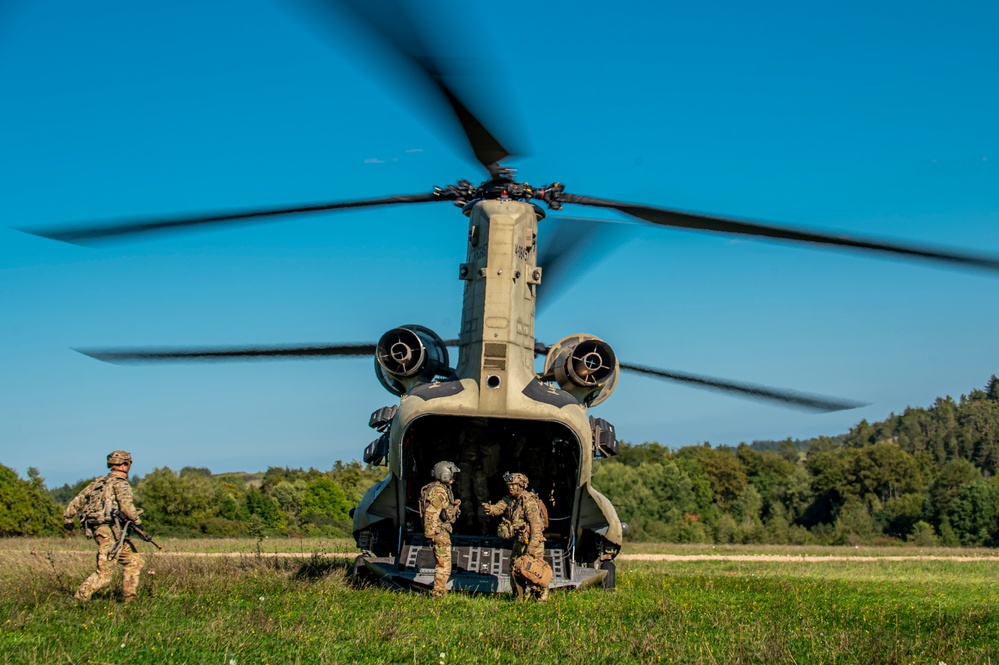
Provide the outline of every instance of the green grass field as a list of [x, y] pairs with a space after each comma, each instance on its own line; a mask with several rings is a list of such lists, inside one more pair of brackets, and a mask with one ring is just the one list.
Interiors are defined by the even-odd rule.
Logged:
[[[165, 540], [163, 555], [140, 542], [147, 564], [138, 602], [128, 606], [121, 604], [120, 577], [86, 606], [78, 605], [70, 595], [91, 568], [93, 555], [88, 543], [78, 538], [0, 540], [0, 663], [392, 663], [886, 663], [999, 663], [999, 559], [993, 551], [887, 549], [645, 546], [627, 549], [625, 554], [671, 554], [680, 560], [619, 560], [617, 592], [592, 591], [555, 593], [547, 605], [514, 602], [510, 597], [452, 594], [441, 601], [377, 588], [353, 589], [348, 583], [350, 542], [325, 540], [274, 540], [256, 541]], [[753, 560], [700, 560], [687, 557], [759, 555]], [[799, 555], [852, 559], [803, 560]], [[892, 557], [918, 555], [925, 558], [901, 560]]]

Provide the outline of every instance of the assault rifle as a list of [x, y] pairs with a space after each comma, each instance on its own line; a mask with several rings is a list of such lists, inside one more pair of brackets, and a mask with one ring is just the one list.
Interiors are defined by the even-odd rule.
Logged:
[[156, 546], [158, 550], [164, 549], [154, 541], [152, 537], [138, 526], [134, 521], [126, 518], [119, 510], [115, 509], [111, 511], [111, 516], [119, 527], [120, 533], [118, 540], [108, 553], [108, 559], [112, 559], [117, 555], [128, 536], [130, 530], [137, 536], [143, 540]]

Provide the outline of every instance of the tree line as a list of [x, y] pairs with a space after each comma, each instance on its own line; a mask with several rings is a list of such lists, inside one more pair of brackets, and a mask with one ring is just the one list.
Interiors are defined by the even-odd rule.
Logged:
[[[385, 469], [337, 461], [329, 471], [295, 469], [272, 467], [262, 474], [239, 473], [213, 474], [208, 468], [186, 467], [177, 472], [165, 467], [131, 479], [135, 501], [144, 511], [143, 526], [157, 535], [183, 537], [224, 537], [276, 535], [305, 536], [319, 535], [340, 536], [350, 535], [351, 523], [348, 511], [357, 504], [365, 491], [384, 476]], [[0, 465], [0, 536], [25, 535], [38, 536], [59, 534], [62, 529], [62, 511], [66, 504], [93, 479], [88, 478], [47, 492], [36, 469], [29, 469], [29, 481], [21, 480], [14, 471]]]
[[[761, 441], [735, 446], [690, 445], [675, 450], [656, 442], [621, 444], [619, 456], [596, 461], [592, 483], [614, 503], [631, 540], [710, 543], [843, 544], [906, 542], [922, 545], [999, 546], [999, 382], [994, 375], [984, 390], [977, 389], [957, 400], [941, 398], [928, 408], [909, 408], [878, 423], [860, 422], [845, 435], [805, 440]], [[157, 534], [178, 536], [349, 535], [349, 512], [369, 487], [384, 476], [385, 469], [338, 461], [330, 471], [270, 467], [265, 473], [212, 474], [206, 467], [162, 468], [132, 479], [137, 504], [145, 509], [144, 523]], [[48, 491], [36, 468], [29, 469], [26, 481], [0, 464], [0, 536], [59, 534], [62, 509], [91, 479]]]
[[672, 450], [658, 443], [622, 444], [619, 456], [598, 461], [592, 482], [614, 503], [633, 540], [711, 543], [838, 544], [908, 542], [920, 545], [999, 546], [999, 478], [995, 477], [999, 453], [999, 382], [994, 375], [984, 390], [975, 390], [956, 401], [941, 397], [929, 408], [910, 408], [879, 423], [860, 422], [845, 435], [801, 441], [756, 442], [735, 447], [705, 444]]

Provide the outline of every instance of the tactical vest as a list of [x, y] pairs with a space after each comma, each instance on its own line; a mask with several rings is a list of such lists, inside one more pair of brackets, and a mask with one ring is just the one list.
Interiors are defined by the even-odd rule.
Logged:
[[452, 506], [454, 502], [453, 495], [450, 487], [441, 483], [430, 483], [422, 488], [419, 503], [419, 512], [421, 520], [425, 519], [429, 502], [429, 496], [431, 491], [439, 484], [445, 489], [447, 501], [447, 505], [442, 508], [441, 513], [441, 521], [446, 522], [448, 517], [444, 514], [448, 507]]
[[114, 507], [113, 491], [115, 479], [110, 476], [106, 476], [97, 480], [87, 496], [87, 501], [80, 513], [81, 521], [100, 524], [109, 523], [111, 512]]
[[[538, 498], [536, 494], [525, 490], [514, 502], [502, 519], [497, 532], [501, 538], [514, 538], [516, 534], [524, 525], [523, 519], [524, 509], [524, 504], [529, 494], [537, 502], [542, 523], [542, 530], [547, 529], [549, 525], [548, 511], [543, 501]], [[520, 513], [521, 517], [515, 522], [511, 521], [507, 515]]]

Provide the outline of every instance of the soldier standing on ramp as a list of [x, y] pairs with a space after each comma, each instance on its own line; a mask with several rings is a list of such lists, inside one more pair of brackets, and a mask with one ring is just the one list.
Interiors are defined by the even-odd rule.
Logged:
[[449, 461], [440, 461], [432, 468], [432, 475], [436, 480], [421, 488], [420, 511], [423, 522], [425, 538], [432, 541], [436, 560], [434, 585], [431, 596], [443, 597], [447, 590], [447, 584], [451, 571], [451, 541], [450, 536], [454, 523], [458, 518], [461, 501], [454, 498], [451, 486], [454, 481], [454, 476], [461, 470]]
[[519, 473], [505, 473], [503, 477], [508, 486], [510, 497], [491, 504], [483, 505], [488, 515], [503, 517], [497, 533], [501, 538], [513, 538], [511, 562], [511, 581], [518, 600], [535, 592], [539, 602], [547, 602], [553, 571], [544, 559], [544, 529], [547, 525], [547, 512], [540, 499], [534, 493], [527, 490], [529, 482], [526, 475]]
[[80, 601], [87, 601], [96, 592], [109, 584], [113, 575], [115, 560], [124, 567], [123, 590], [124, 601], [128, 603], [135, 600], [143, 561], [132, 542], [127, 538], [115, 557], [109, 558], [109, 552], [120, 536], [120, 526], [112, 519], [112, 511], [117, 510], [127, 519], [140, 524], [141, 509], [137, 510], [133, 505], [132, 490], [127, 478], [133, 460], [127, 451], [117, 450], [107, 456], [108, 475], [94, 480], [71, 501], [64, 511], [64, 526], [71, 531], [74, 527], [73, 516], [79, 514], [81, 526], [88, 538], [93, 538], [98, 546], [96, 569], [81, 585], [73, 597]]
[[490, 440], [487, 431], [481, 427], [473, 427], [459, 434], [459, 461], [465, 470], [458, 482], [459, 495], [465, 506], [464, 526], [477, 528], [483, 535], [488, 531], [487, 516], [483, 508], [489, 497], [488, 483], [490, 478], [498, 473], [500, 460], [501, 448], [499, 441]]

